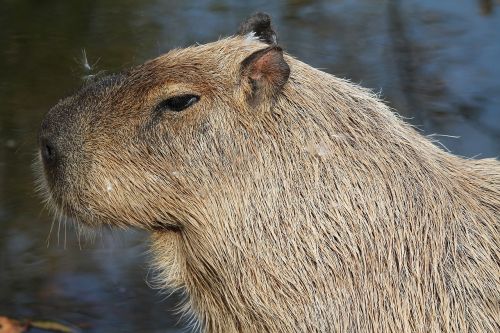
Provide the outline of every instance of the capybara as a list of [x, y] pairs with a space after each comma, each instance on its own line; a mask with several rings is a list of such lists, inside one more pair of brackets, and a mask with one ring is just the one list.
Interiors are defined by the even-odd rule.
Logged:
[[42, 189], [56, 212], [89, 226], [105, 225], [148, 229], [152, 234], [153, 264], [157, 271], [157, 282], [160, 288], [179, 288], [187, 294], [184, 310], [193, 316], [203, 332], [499, 332], [500, 318], [499, 215], [500, 209], [500, 163], [493, 159], [471, 160], [443, 151], [394, 113], [370, 91], [309, 66], [281, 51], [267, 14], [258, 13], [243, 23], [236, 35], [212, 43], [174, 50], [129, 70], [86, 83], [79, 92], [59, 102], [44, 118], [39, 137], [39, 159]]

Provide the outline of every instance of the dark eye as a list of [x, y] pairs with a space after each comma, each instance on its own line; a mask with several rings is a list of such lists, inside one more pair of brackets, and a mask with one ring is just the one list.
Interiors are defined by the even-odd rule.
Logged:
[[183, 94], [185, 95], [180, 95], [169, 98], [159, 103], [156, 107], [156, 111], [160, 112], [165, 111], [171, 111], [178, 112], [183, 110], [189, 107], [199, 101], [200, 97], [196, 95], [190, 94]]

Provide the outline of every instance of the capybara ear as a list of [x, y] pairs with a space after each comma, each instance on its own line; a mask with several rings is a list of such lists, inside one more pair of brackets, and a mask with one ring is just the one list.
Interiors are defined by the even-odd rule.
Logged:
[[281, 91], [282, 88], [289, 78], [290, 72], [290, 68], [284, 58], [282, 49], [277, 46], [270, 46], [253, 53], [243, 60], [241, 64], [241, 71], [242, 77], [248, 79], [252, 87], [251, 98], [254, 99], [261, 96], [272, 97]]
[[277, 44], [277, 37], [275, 32], [272, 28], [271, 23], [271, 17], [265, 13], [257, 12], [251, 16], [246, 20], [240, 24], [237, 34], [240, 35], [246, 35], [252, 32], [258, 37], [260, 41], [271, 45], [273, 44]]

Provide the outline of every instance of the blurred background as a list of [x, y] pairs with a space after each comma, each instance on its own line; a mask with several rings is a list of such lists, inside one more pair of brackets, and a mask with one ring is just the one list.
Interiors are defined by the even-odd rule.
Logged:
[[281, 43], [286, 50], [310, 65], [353, 81], [380, 93], [390, 105], [428, 135], [433, 135], [451, 152], [468, 157], [497, 157], [500, 151], [500, 0], [317, 0], [261, 1], [213, 0], [204, 1], [128, 0], [31, 1], [0, 0], [0, 314], [13, 317], [57, 320], [80, 326], [84, 332], [177, 332], [184, 326], [174, 311], [177, 296], [167, 297], [147, 287], [147, 234], [118, 231], [104, 233], [92, 243], [79, 243], [73, 228], [55, 225], [47, 247], [52, 218], [43, 208], [34, 190], [31, 165], [36, 149], [37, 130], [43, 116], [51, 106], [81, 85], [83, 76], [89, 74], [82, 64], [83, 48], [93, 72], [111, 72], [132, 66], [159, 55], [172, 48], [207, 42], [232, 34], [243, 19], [259, 9], [271, 14]]

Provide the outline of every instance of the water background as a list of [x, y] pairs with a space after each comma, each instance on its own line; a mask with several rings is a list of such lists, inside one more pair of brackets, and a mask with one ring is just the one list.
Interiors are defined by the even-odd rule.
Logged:
[[497, 157], [500, 152], [500, 1], [496, 0], [363, 0], [315, 1], [311, 0], [261, 1], [212, 0], [208, 1], [113, 0], [45, 1], [0, 0], [0, 314], [20, 318], [57, 320], [79, 326], [83, 332], [160, 332], [177, 331], [182, 325], [173, 311], [177, 297], [168, 298], [149, 288], [146, 250], [147, 234], [117, 231], [105, 233], [94, 242], [79, 244], [72, 228], [53, 231], [49, 247], [46, 242], [52, 220], [33, 191], [32, 162], [36, 148], [36, 134], [43, 115], [61, 98], [76, 90], [82, 84], [82, 49], [86, 50], [88, 61], [95, 71], [113, 71], [133, 66], [173, 48], [212, 41], [235, 32], [240, 21], [257, 9], [271, 13], [282, 46], [290, 53], [313, 66], [361, 84], [380, 93], [390, 105], [425, 133], [446, 135], [439, 138], [443, 145], [454, 153], [469, 157]]

